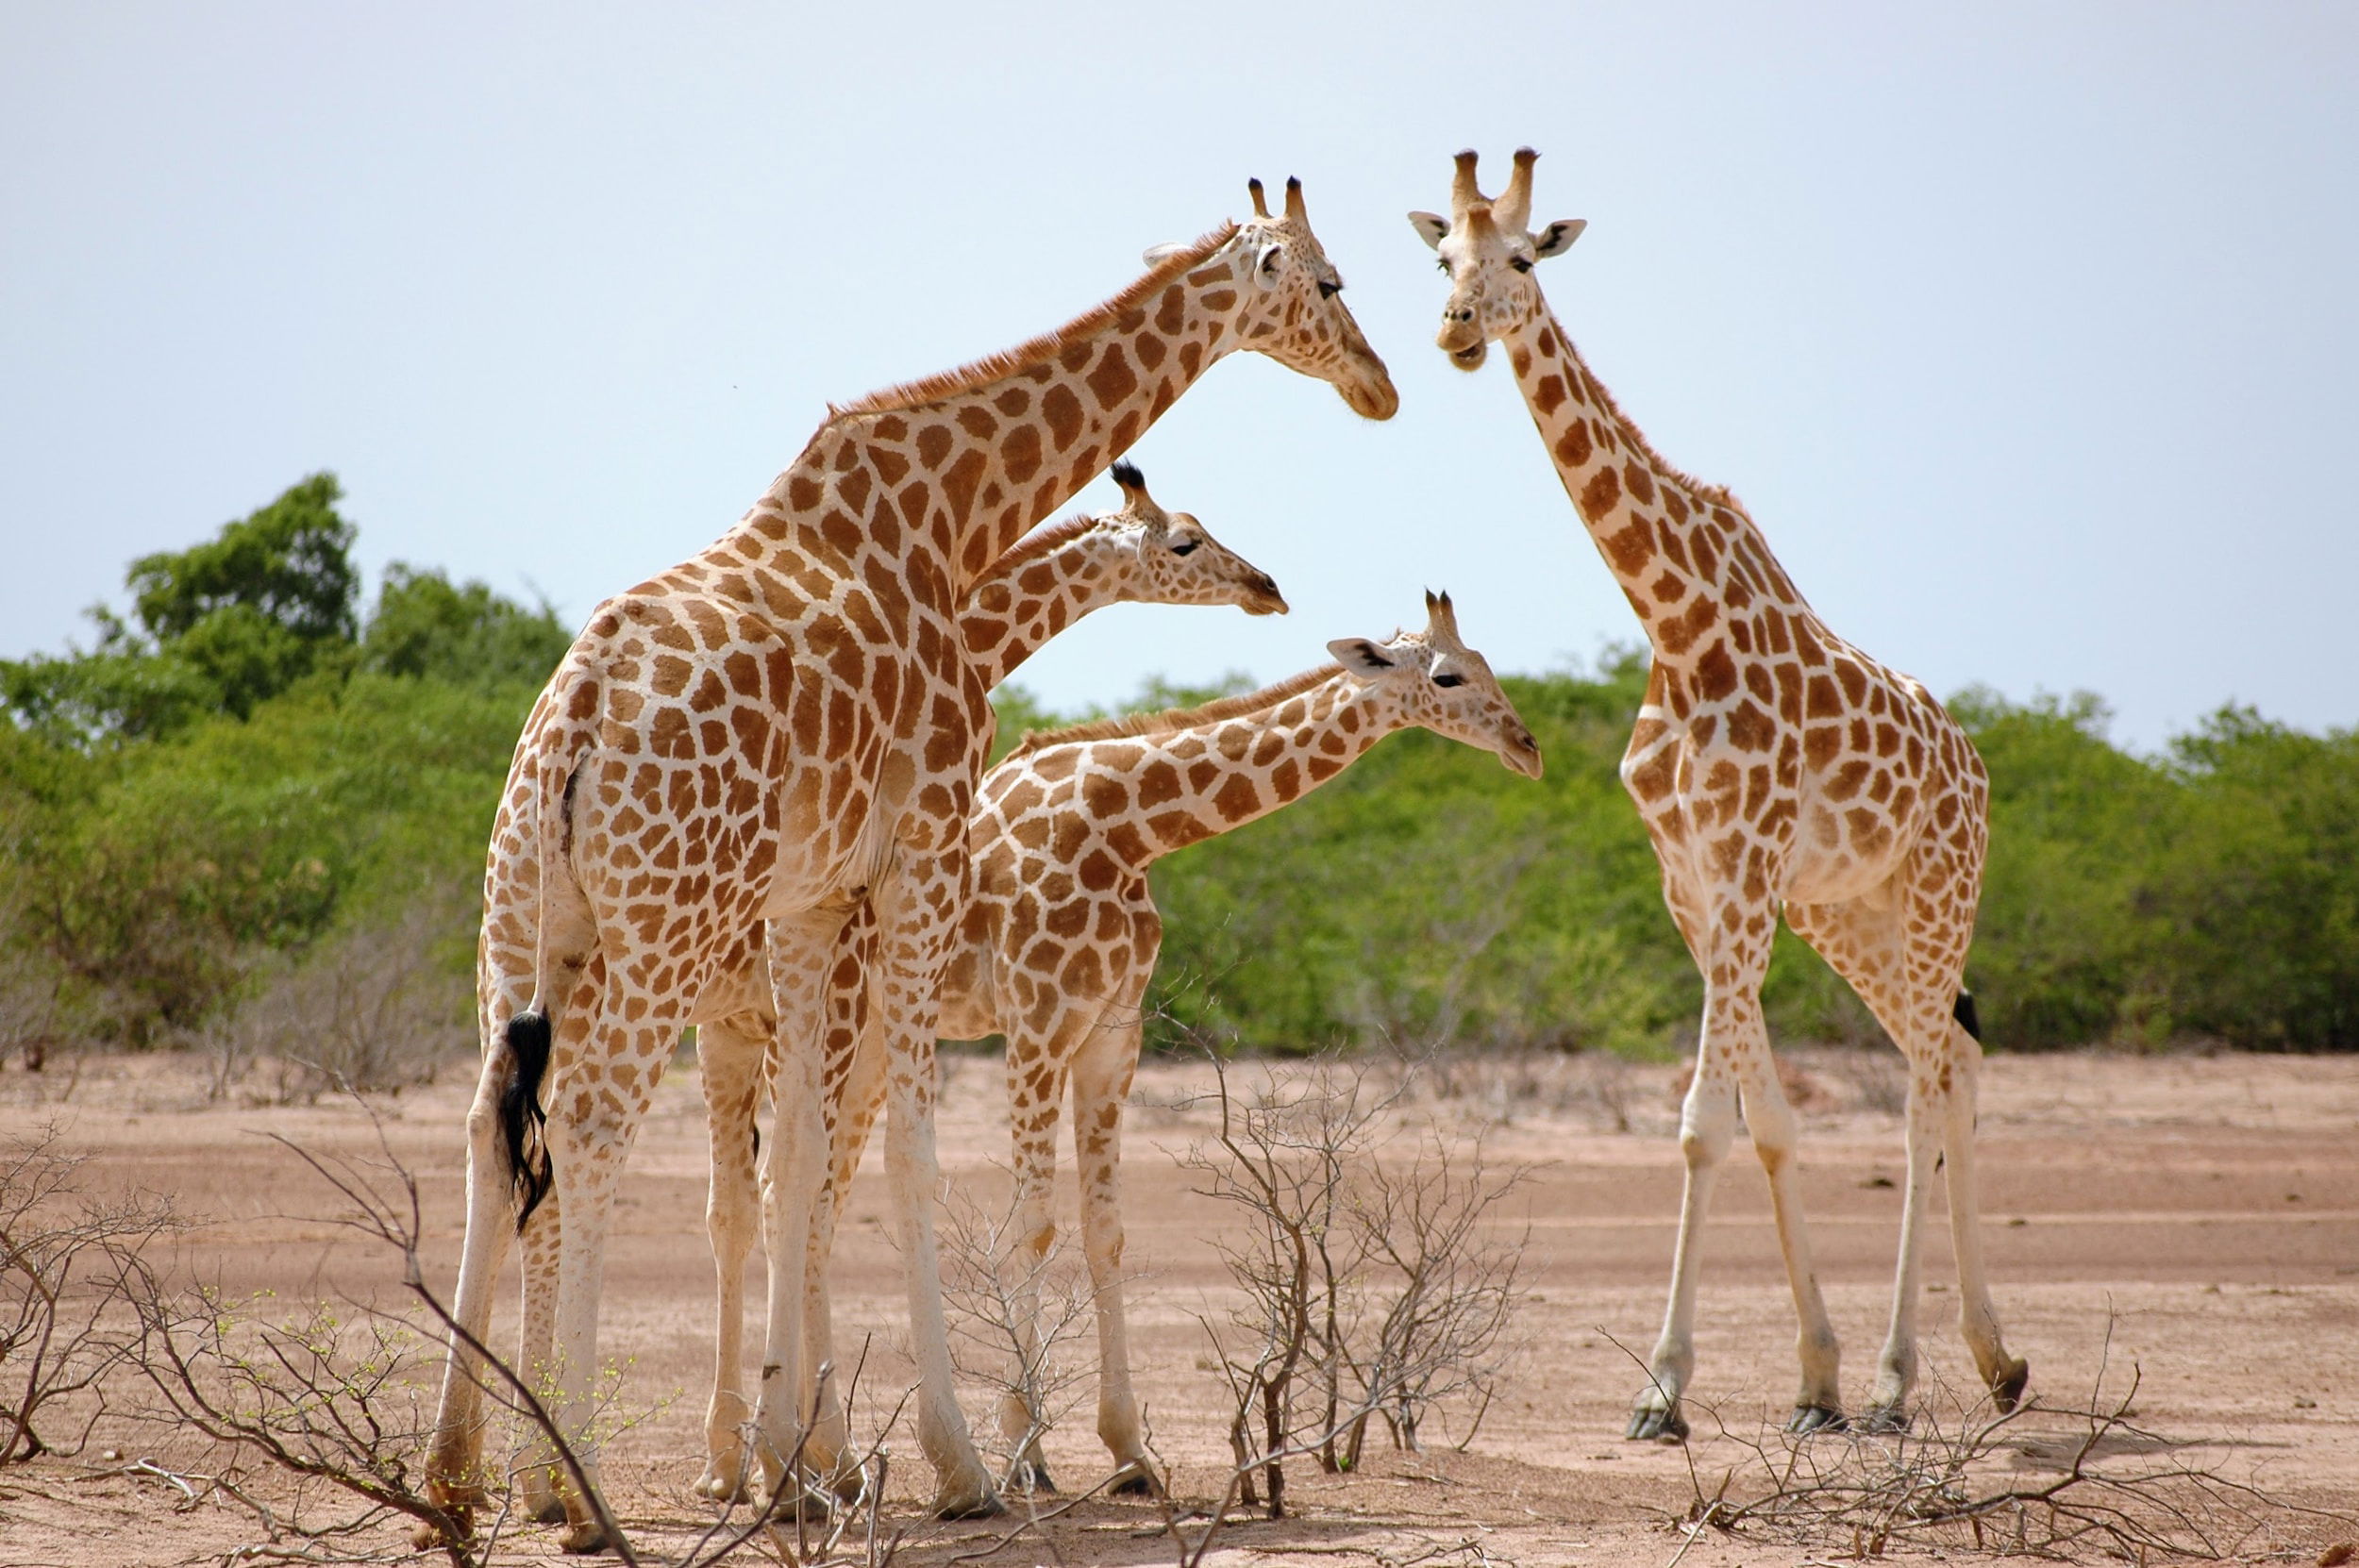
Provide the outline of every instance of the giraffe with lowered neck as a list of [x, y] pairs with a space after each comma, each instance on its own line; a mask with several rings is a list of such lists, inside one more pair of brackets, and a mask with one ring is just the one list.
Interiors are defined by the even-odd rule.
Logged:
[[[1246, 348], [1328, 381], [1364, 417], [1389, 418], [1397, 394], [1347, 309], [1292, 180], [1283, 214], [1268, 214], [1256, 181], [1254, 218], [1156, 255], [1143, 278], [1062, 329], [995, 358], [833, 409], [802, 453], [736, 526], [700, 553], [597, 608], [527, 722], [494, 830], [477, 974], [484, 1065], [469, 1117], [468, 1218], [454, 1314], [479, 1342], [510, 1226], [544, 1193], [560, 1204], [550, 1355], [559, 1422], [593, 1469], [587, 1428], [604, 1240], [628, 1148], [680, 1027], [746, 1011], [728, 977], [754, 973], [752, 945], [764, 947], [781, 1047], [763, 1211], [771, 1316], [759, 1422], [774, 1483], [801, 1439], [795, 1357], [814, 1218], [827, 1187], [828, 1120], [860, 1029], [834, 996], [877, 997], [894, 1121], [888, 1142], [920, 1371], [917, 1428], [947, 1513], [999, 1506], [955, 1403], [936, 1274], [930, 1092], [938, 972], [962, 908], [974, 737], [989, 709], [956, 622], [966, 592], [1020, 537], [1131, 444], [1213, 361]], [[461, 1520], [481, 1499], [478, 1366], [460, 1342], [448, 1359], [428, 1483]], [[606, 1543], [583, 1498], [567, 1490], [565, 1547], [584, 1552]]]
[[[1050, 638], [1098, 609], [1121, 602], [1237, 606], [1252, 616], [1285, 612], [1285, 601], [1269, 576], [1222, 545], [1191, 513], [1167, 513], [1154, 502], [1137, 467], [1118, 461], [1111, 472], [1126, 499], [1120, 511], [1042, 527], [1007, 553], [970, 592], [959, 624], [970, 659], [986, 690], [1008, 678]], [[707, 1416], [708, 1468], [697, 1488], [716, 1499], [740, 1496], [744, 1486], [745, 1423], [752, 1409], [743, 1391], [744, 1274], [755, 1233], [757, 1117], [775, 1018], [760, 1011], [699, 1028], [697, 1048], [710, 1126], [711, 1173], [707, 1216], [718, 1280], [715, 1380]], [[882, 1088], [880, 1049], [871, 1041], [857, 1068], [850, 1109], [839, 1123], [825, 1228], [839, 1211]], [[830, 1359], [823, 1313], [807, 1313], [804, 1365], [814, 1368]], [[832, 1235], [822, 1234], [816, 1250], [827, 1255]], [[988, 748], [989, 731], [977, 732], [978, 747]]]
[[[1416, 726], [1497, 755], [1513, 772], [1537, 778], [1543, 767], [1538, 747], [1481, 656], [1462, 642], [1449, 598], [1428, 596], [1428, 626], [1383, 642], [1348, 638], [1328, 645], [1338, 660], [1259, 692], [1186, 709], [1113, 719], [1031, 736], [986, 776], [968, 833], [976, 888], [944, 976], [940, 1027], [951, 1039], [1004, 1035], [1014, 1161], [1013, 1268], [1024, 1329], [1036, 1318], [1038, 1267], [1055, 1240], [1049, 1199], [1061, 1103], [1070, 1082], [1084, 1248], [1092, 1281], [1099, 1347], [1098, 1432], [1117, 1465], [1116, 1491], [1146, 1492], [1157, 1485], [1129, 1375], [1118, 1188], [1120, 1118], [1140, 1047], [1143, 999], [1158, 958], [1162, 928], [1147, 879], [1150, 866], [1164, 856], [1276, 811], [1333, 777], [1391, 732]], [[1047, 1415], [1012, 1393], [1001, 1405], [1002, 1430], [1017, 1450], [1013, 1479], [1045, 1490], [1051, 1484], [1039, 1445]], [[880, 1103], [873, 1090], [849, 1092], [836, 1179], [846, 1184]], [[732, 1138], [714, 1123], [714, 1146], [745, 1142], [742, 1118]]]
[[1469, 372], [1500, 342], [1564, 486], [1647, 633], [1654, 655], [1648, 689], [1621, 769], [1661, 863], [1666, 903], [1705, 983], [1696, 1072], [1681, 1114], [1685, 1179], [1668, 1309], [1627, 1430], [1631, 1439], [1685, 1436], [1679, 1402], [1694, 1369], [1692, 1335], [1701, 1226], [1741, 1109], [1767, 1178], [1798, 1320], [1801, 1381], [1788, 1430], [1842, 1425], [1837, 1343], [1815, 1276], [1798, 1189], [1795, 1122], [1774, 1069], [1759, 996], [1779, 913], [1855, 991], [1908, 1059], [1907, 1177], [1890, 1323], [1866, 1415], [1873, 1426], [1903, 1426], [1916, 1372], [1919, 1256], [1933, 1176], [1946, 1173], [1964, 1337], [1999, 1410], [2013, 1410], [2028, 1379], [2026, 1364], [2004, 1350], [1982, 1258], [1973, 1155], [1979, 1029], [1963, 980], [1986, 848], [1987, 776], [1967, 735], [1919, 681], [1875, 661], [1832, 633], [1796, 590], [1748, 513], [1726, 490], [1696, 481], [1660, 458], [1582, 362], [1531, 275], [1535, 263], [1568, 249], [1586, 225], [1579, 220], [1529, 228], [1534, 152], [1523, 148], [1497, 200], [1481, 196], [1472, 151], [1457, 155], [1450, 215], [1410, 214], [1451, 284], [1437, 345]]

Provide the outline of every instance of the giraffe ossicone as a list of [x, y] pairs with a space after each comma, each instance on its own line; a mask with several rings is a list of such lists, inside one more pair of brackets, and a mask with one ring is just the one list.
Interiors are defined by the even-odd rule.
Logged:
[[[548, 1380], [559, 1424], [594, 1478], [589, 1425], [605, 1240], [627, 1154], [681, 1026], [736, 1017], [745, 999], [726, 982], [764, 950], [779, 1032], [775, 1120], [764, 1142], [768, 1325], [757, 1423], [774, 1486], [788, 1456], [829, 1436], [828, 1410], [800, 1402], [805, 1311], [824, 1314], [829, 1124], [867, 1012], [879, 1020], [894, 1118], [887, 1141], [920, 1383], [915, 1420], [945, 1514], [999, 1507], [955, 1400], [933, 1236], [932, 1054], [939, 969], [962, 909], [975, 748], [989, 705], [957, 626], [965, 593], [1012, 545], [1131, 445], [1217, 359], [1246, 349], [1331, 383], [1359, 412], [1388, 418], [1398, 395], [1348, 310], [1297, 198], [1283, 216], [1221, 226], [1082, 316], [1008, 353], [834, 408], [801, 453], [739, 523], [707, 548], [597, 608], [527, 719], [494, 826], [477, 966], [483, 1067], [469, 1118], [468, 1218], [453, 1313], [479, 1343], [513, 1221], [510, 1157], [533, 1151], [502, 1143], [500, 1100], [518, 1085], [546, 1120], [514, 1122], [545, 1151], [555, 1261], [526, 1292], [546, 1292], [550, 1341], [523, 1354]], [[445, 1366], [427, 1484], [463, 1521], [483, 1496], [483, 1408], [475, 1356], [457, 1343]], [[560, 1486], [570, 1551], [607, 1543], [581, 1496]], [[523, 1013], [547, 1022], [510, 1037], [509, 1022]]]
[[1473, 151], [1457, 154], [1449, 214], [1409, 214], [1450, 281], [1436, 346], [1468, 371], [1500, 342], [1564, 487], [1648, 635], [1653, 657], [1646, 696], [1620, 769], [1659, 859], [1666, 902], [1705, 984], [1696, 1072], [1681, 1114], [1684, 1191], [1666, 1315], [1627, 1430], [1631, 1439], [1684, 1436], [1679, 1402], [1694, 1368], [1693, 1326], [1702, 1221], [1742, 1109], [1768, 1179], [1800, 1333], [1801, 1384], [1788, 1429], [1802, 1432], [1843, 1422], [1836, 1343], [1812, 1259], [1795, 1174], [1795, 1126], [1773, 1064], [1758, 995], [1780, 913], [1857, 993], [1909, 1060], [1908, 1175], [1890, 1323], [1867, 1411], [1872, 1424], [1903, 1423], [1916, 1372], [1921, 1242], [1935, 1169], [1946, 1176], [1965, 1339], [1999, 1409], [2014, 1408], [2029, 1374], [2003, 1347], [1983, 1262], [1973, 1159], [1975, 1087], [1981, 1051], [1962, 986], [1986, 845], [1987, 776], [1967, 735], [1921, 683], [1873, 659], [1835, 636], [1796, 590], [1748, 513], [1726, 490], [1699, 482], [1663, 460], [1588, 369], [1550, 311], [1532, 271], [1582, 233], [1576, 220], [1530, 228], [1534, 151], [1521, 148], [1498, 198], [1482, 196]]

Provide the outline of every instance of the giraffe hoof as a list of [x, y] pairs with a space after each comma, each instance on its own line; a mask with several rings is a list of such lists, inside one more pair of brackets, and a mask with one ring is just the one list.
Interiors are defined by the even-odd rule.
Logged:
[[1999, 1414], [2011, 1414], [2017, 1407], [2028, 1382], [2028, 1362], [2021, 1359], [2015, 1359], [1999, 1368], [1998, 1376], [1990, 1380], [1994, 1405]]
[[932, 1511], [939, 1520], [955, 1521], [996, 1517], [1006, 1513], [1006, 1507], [996, 1493], [986, 1487], [976, 1495], [962, 1497], [948, 1493], [937, 1498]]
[[554, 1493], [523, 1498], [523, 1510], [528, 1519], [537, 1524], [553, 1525], [564, 1523], [568, 1516], [563, 1501]]
[[1624, 1436], [1631, 1441], [1655, 1441], [1668, 1443], [1683, 1443], [1689, 1435], [1689, 1426], [1679, 1412], [1676, 1404], [1657, 1405], [1648, 1400], [1633, 1410]]
[[1119, 1476], [1108, 1489], [1109, 1494], [1113, 1496], [1154, 1497], [1163, 1495], [1163, 1490], [1152, 1470], [1142, 1461], [1134, 1461], [1125, 1466]]
[[1055, 1493], [1058, 1490], [1043, 1460], [1035, 1458], [1019, 1461], [1011, 1472], [1008, 1483], [1011, 1489], [1038, 1493]]
[[570, 1526], [560, 1535], [559, 1543], [563, 1552], [575, 1555], [594, 1555], [607, 1552], [610, 1544], [607, 1536], [595, 1520], [591, 1519]]
[[1887, 1404], [1871, 1404], [1864, 1413], [1861, 1424], [1863, 1431], [1872, 1434], [1899, 1434], [1908, 1431], [1911, 1422], [1909, 1412], [1903, 1405], [1896, 1402]]
[[710, 1470], [694, 1483], [693, 1490], [698, 1496], [713, 1501], [727, 1503], [741, 1503], [748, 1500], [748, 1493], [741, 1476], [732, 1476], [718, 1468]]
[[1849, 1421], [1838, 1409], [1815, 1404], [1797, 1404], [1783, 1430], [1791, 1435], [1808, 1435], [1819, 1432], [1838, 1432], [1848, 1429]]
[[430, 1522], [422, 1523], [413, 1529], [410, 1540], [412, 1550], [422, 1553], [445, 1551], [454, 1546], [462, 1546], [472, 1539], [472, 1510], [466, 1506], [443, 1504], [443, 1510], [449, 1522], [448, 1529]]

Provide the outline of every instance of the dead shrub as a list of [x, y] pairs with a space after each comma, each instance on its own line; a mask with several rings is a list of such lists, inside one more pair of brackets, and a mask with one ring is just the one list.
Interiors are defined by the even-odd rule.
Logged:
[[447, 944], [463, 924], [470, 901], [457, 889], [429, 889], [381, 919], [361, 923], [321, 941], [297, 960], [274, 960], [263, 968], [252, 994], [234, 1010], [214, 1018], [186, 1037], [209, 1061], [208, 1098], [225, 1100], [267, 1062], [273, 1070], [256, 1097], [276, 1104], [310, 1103], [340, 1086], [365, 1093], [392, 1093], [431, 1081], [440, 1066], [465, 1046], [471, 996], [444, 961]]
[[998, 1486], [1004, 1491], [1030, 1490], [1025, 1470], [1037, 1462], [1038, 1445], [1048, 1430], [1069, 1415], [1079, 1401], [1082, 1374], [1064, 1359], [1063, 1348], [1091, 1330], [1096, 1297], [1084, 1267], [1071, 1256], [1061, 1232], [1044, 1255], [1035, 1257], [1015, 1234], [1012, 1208], [994, 1214], [956, 1187], [946, 1193], [938, 1229], [944, 1293], [954, 1360], [962, 1376], [990, 1391], [998, 1409], [1019, 1408], [1027, 1412], [1027, 1428], [1018, 1434], [987, 1425], [977, 1428], [978, 1442], [1001, 1460]]
[[[135, 1356], [140, 1337], [129, 1308], [150, 1279], [145, 1253], [159, 1239], [184, 1226], [166, 1200], [139, 1196], [101, 1199], [83, 1192], [80, 1174], [88, 1157], [64, 1152], [53, 1126], [0, 1145], [0, 1465], [28, 1460], [43, 1454], [77, 1454], [107, 1410], [106, 1378]], [[79, 1424], [71, 1436], [44, 1435], [37, 1424], [52, 1417]]]
[[1408, 1078], [1380, 1083], [1368, 1069], [1322, 1061], [1269, 1079], [1256, 1094], [1238, 1093], [1229, 1064], [1213, 1059], [1219, 1132], [1180, 1158], [1203, 1181], [1196, 1191], [1244, 1211], [1243, 1239], [1215, 1243], [1245, 1299], [1221, 1327], [1204, 1321], [1230, 1397], [1231, 1495], [1253, 1505], [1265, 1491], [1269, 1518], [1285, 1517], [1285, 1460], [1313, 1454], [1330, 1473], [1357, 1466], [1370, 1422], [1382, 1420], [1396, 1447], [1416, 1449], [1428, 1413], [1445, 1400], [1471, 1404], [1470, 1438], [1502, 1367], [1503, 1336], [1521, 1295], [1519, 1249], [1492, 1243], [1481, 1232], [1496, 1204], [1520, 1183], [1524, 1171], [1487, 1169], [1480, 1152], [1447, 1162], [1437, 1143], [1388, 1166], [1380, 1158]]
[[1681, 1555], [1707, 1531], [1771, 1536], [1815, 1555], [1833, 1553], [1860, 1561], [1892, 1552], [1963, 1549], [2062, 1561], [2107, 1558], [2133, 1563], [2241, 1560], [2262, 1550], [2270, 1530], [2291, 1516], [2346, 1529], [2351, 1520], [2293, 1505], [2206, 1465], [2180, 1461], [2171, 1456], [2200, 1444], [2169, 1439], [2134, 1425], [2137, 1370], [2118, 1393], [2109, 1393], [2103, 1358], [2086, 1401], [2064, 1407], [2031, 1400], [2001, 1415], [1982, 1391], [1965, 1398], [1935, 1378], [1906, 1430], [1830, 1429], [1798, 1437], [1767, 1423], [1738, 1431], [1706, 1411], [1741, 1456], [1707, 1492], [1705, 1476], [1690, 1458], [1691, 1502], [1676, 1526], [1686, 1536]]

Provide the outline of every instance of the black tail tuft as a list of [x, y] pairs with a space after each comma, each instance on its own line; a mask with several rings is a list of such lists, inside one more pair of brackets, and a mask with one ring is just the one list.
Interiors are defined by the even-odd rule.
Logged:
[[1970, 992], [1961, 990], [1953, 1005], [1953, 1018], [1975, 1041], [1980, 1042], [1982, 1037], [1977, 1009]]
[[505, 1028], [505, 1042], [513, 1062], [512, 1076], [499, 1097], [498, 1119], [509, 1177], [518, 1202], [518, 1231], [552, 1186], [553, 1169], [545, 1140], [546, 1115], [537, 1096], [551, 1054], [552, 1029], [546, 1014], [529, 1009], [513, 1015]]

